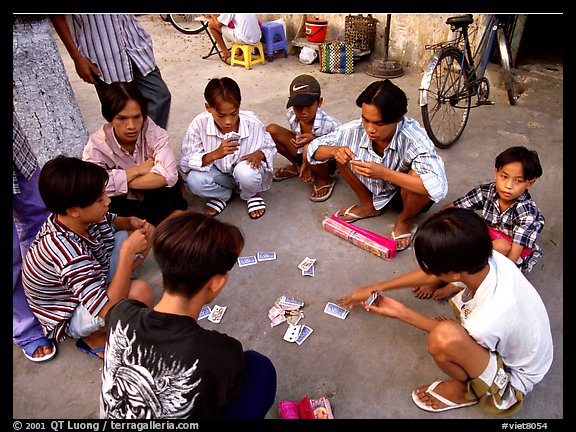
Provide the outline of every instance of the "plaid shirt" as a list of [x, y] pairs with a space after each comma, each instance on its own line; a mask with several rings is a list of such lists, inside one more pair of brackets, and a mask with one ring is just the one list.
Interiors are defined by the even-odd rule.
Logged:
[[453, 202], [453, 206], [481, 211], [486, 224], [511, 238], [513, 242], [533, 250], [532, 254], [525, 257], [521, 265], [522, 272], [530, 272], [542, 254], [541, 248], [535, 242], [543, 230], [545, 219], [527, 190], [508, 208], [502, 213], [498, 204], [499, 196], [494, 182], [481, 185], [471, 190], [467, 194]]
[[[312, 129], [312, 133], [317, 137], [322, 136], [334, 131], [337, 127], [341, 125], [340, 121], [330, 115], [322, 109], [318, 108], [314, 119], [314, 123]], [[300, 123], [294, 111], [293, 107], [290, 107], [286, 113], [288, 123], [291, 131], [297, 134], [301, 134], [302, 131]], [[297, 149], [297, 153], [302, 153], [303, 147]]]
[[[326, 161], [317, 161], [312, 157], [320, 145], [337, 146], [347, 146], [356, 155], [356, 159], [368, 162], [374, 162], [399, 172], [407, 173], [412, 169], [420, 176], [431, 200], [438, 202], [446, 196], [448, 189], [443, 160], [435, 151], [434, 145], [423, 128], [415, 120], [405, 116], [397, 125], [397, 129], [390, 143], [381, 157], [374, 152], [371, 142], [360, 119], [354, 120], [339, 127], [336, 131], [313, 140], [308, 147], [307, 160], [312, 164], [324, 163]], [[358, 176], [359, 180], [373, 193], [373, 204], [376, 210], [382, 209], [392, 198], [399, 188], [396, 184], [377, 178]]]
[[20, 194], [20, 189], [16, 175], [16, 171], [20, 172], [26, 179], [30, 179], [36, 170], [37, 164], [37, 160], [33, 152], [17, 118], [15, 113], [13, 111], [13, 194]]

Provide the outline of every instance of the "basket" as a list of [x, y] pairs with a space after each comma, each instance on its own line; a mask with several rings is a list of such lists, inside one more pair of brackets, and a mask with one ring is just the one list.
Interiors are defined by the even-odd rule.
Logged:
[[365, 17], [362, 15], [349, 15], [345, 17], [345, 21], [344, 42], [355, 48], [361, 50], [371, 50], [374, 48], [376, 33], [376, 25], [378, 21], [369, 14]]

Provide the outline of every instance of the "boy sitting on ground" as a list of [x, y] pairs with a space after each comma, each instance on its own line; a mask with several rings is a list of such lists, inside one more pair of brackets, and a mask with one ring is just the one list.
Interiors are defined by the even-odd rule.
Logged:
[[305, 155], [306, 145], [316, 138], [331, 132], [341, 125], [340, 121], [321, 109], [323, 99], [319, 82], [312, 75], [300, 75], [294, 79], [290, 85], [290, 95], [286, 106], [287, 110], [287, 118], [290, 129], [274, 124], [268, 125], [266, 129], [274, 139], [278, 152], [290, 161], [291, 165], [277, 169], [274, 173], [273, 180], [279, 181], [300, 175], [304, 182], [316, 181], [308, 198], [314, 202], [326, 201], [331, 195], [336, 181], [331, 175], [335, 170], [335, 164], [333, 163], [311, 166], [303, 155]]
[[[495, 181], [477, 186], [445, 207], [452, 206], [480, 211], [488, 226], [494, 249], [506, 256], [525, 273], [530, 272], [542, 254], [541, 248], [536, 242], [544, 227], [545, 219], [528, 191], [542, 174], [542, 169], [537, 152], [522, 146], [514, 146], [503, 151], [495, 158]], [[427, 298], [431, 296], [436, 300], [441, 300], [449, 297], [461, 289], [453, 284], [444, 285], [438, 280], [436, 283], [414, 288], [418, 298]]]
[[[197, 212], [185, 211], [169, 217], [159, 224], [152, 239], [154, 254], [161, 271], [164, 288], [161, 299], [153, 308], [137, 300], [127, 300], [119, 303], [107, 313], [108, 341], [104, 365], [101, 398], [101, 418], [127, 419], [132, 418], [206, 419], [210, 418], [263, 419], [274, 402], [276, 391], [276, 374], [274, 366], [267, 357], [255, 351], [244, 351], [240, 342], [231, 336], [201, 327], [198, 323], [201, 308], [215, 300], [227, 283], [229, 275], [244, 245], [243, 235], [237, 227]], [[123, 393], [123, 389], [130, 389], [130, 395]]]
[[110, 200], [105, 191], [108, 174], [106, 170], [98, 165], [75, 158], [61, 155], [45, 163], [40, 173], [38, 184], [40, 195], [51, 214], [41, 228], [30, 247], [22, 268], [22, 280], [29, 305], [44, 329], [46, 337], [61, 343], [67, 336], [77, 339], [77, 349], [96, 357], [103, 357], [106, 334], [104, 326], [104, 317], [112, 305], [128, 297], [137, 299], [148, 305], [153, 304], [153, 292], [146, 281], [131, 278], [133, 270], [141, 264], [150, 250], [149, 239], [154, 230], [153, 226], [144, 220], [134, 217], [122, 217], [108, 212]]

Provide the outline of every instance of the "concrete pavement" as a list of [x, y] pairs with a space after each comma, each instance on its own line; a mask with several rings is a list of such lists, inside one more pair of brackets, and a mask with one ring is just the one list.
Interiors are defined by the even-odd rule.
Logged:
[[[242, 255], [254, 255], [259, 251], [276, 251], [277, 260], [232, 270], [229, 283], [214, 303], [228, 307], [220, 325], [201, 320], [203, 326], [230, 334], [240, 340], [246, 349], [254, 349], [269, 356], [278, 369], [277, 402], [266, 417], [278, 419], [278, 401], [323, 395], [329, 398], [336, 419], [491, 419], [476, 406], [435, 414], [419, 410], [409, 396], [413, 388], [445, 378], [426, 351], [426, 333], [397, 321], [354, 310], [342, 321], [322, 313], [324, 305], [360, 286], [383, 280], [415, 268], [416, 264], [411, 247], [387, 262], [323, 230], [321, 223], [324, 217], [356, 201], [355, 195], [340, 177], [330, 200], [313, 204], [307, 197], [310, 187], [295, 178], [274, 184], [264, 195], [268, 211], [259, 221], [249, 219], [244, 201], [234, 199], [218, 218], [239, 225], [247, 239]], [[445, 163], [450, 190], [444, 202], [433, 205], [431, 213], [480, 183], [492, 180], [494, 156], [509, 146], [522, 144], [539, 152], [544, 174], [530, 191], [545, 216], [547, 222], [539, 241], [544, 255], [528, 277], [544, 300], [550, 317], [554, 341], [554, 363], [546, 376], [527, 397], [523, 409], [509, 420], [537, 419], [542, 420], [563, 419], [563, 65], [541, 63], [520, 66], [516, 72], [526, 88], [515, 107], [509, 105], [496, 67], [490, 73], [494, 105], [474, 108], [467, 127], [459, 142], [451, 149], [438, 151]], [[303, 65], [295, 55], [254, 66], [252, 70], [227, 66], [214, 56], [204, 60], [200, 57], [210, 49], [207, 35], [183, 36], [156, 15], [142, 15], [140, 20], [153, 37], [158, 64], [174, 98], [168, 129], [177, 158], [184, 133], [193, 117], [204, 109], [203, 90], [210, 77], [230, 76], [238, 82], [242, 90], [242, 109], [254, 111], [264, 123], [285, 124], [285, 105], [291, 80], [302, 72], [314, 75], [323, 87], [324, 109], [344, 122], [360, 117], [354, 100], [367, 85], [377, 79], [364, 73], [370, 58], [359, 61], [352, 75], [328, 75], [319, 72], [319, 64]], [[26, 360], [18, 348], [13, 346], [13, 417], [21, 419], [97, 419], [101, 363], [77, 350], [70, 339], [59, 345], [56, 359], [40, 366]], [[303, 322], [315, 330], [302, 346], [283, 341], [284, 324], [271, 329], [267, 311], [283, 293], [305, 301]], [[64, 62], [90, 134], [104, 122], [94, 88], [79, 79], [68, 55], [58, 39]], [[409, 116], [421, 121], [418, 97], [421, 69], [405, 67], [405, 75], [393, 81], [409, 95]], [[391, 296], [424, 313], [434, 316], [451, 314], [448, 303], [416, 299], [410, 289], [392, 291]], [[396, 212], [386, 210], [382, 216], [358, 221], [357, 225], [390, 237]], [[152, 284], [158, 300], [161, 292], [161, 277], [152, 255], [137, 273]], [[297, 265], [306, 256], [317, 258], [315, 278], [302, 277]], [[191, 209], [202, 210], [202, 202], [187, 193]], [[279, 155], [274, 165], [283, 166], [287, 161]]]

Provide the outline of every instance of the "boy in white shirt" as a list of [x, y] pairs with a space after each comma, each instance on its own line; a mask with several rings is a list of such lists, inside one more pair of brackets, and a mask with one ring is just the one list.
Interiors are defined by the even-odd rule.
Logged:
[[[362, 304], [368, 312], [398, 319], [428, 332], [427, 348], [440, 369], [452, 378], [416, 388], [412, 393], [412, 399], [419, 408], [434, 413], [469, 406], [479, 402], [482, 410], [494, 415], [508, 415], [518, 412], [525, 397], [549, 370], [553, 359], [553, 344], [548, 316], [545, 306], [536, 290], [512, 261], [493, 249], [488, 227], [481, 217], [472, 210], [457, 208], [448, 208], [437, 213], [424, 222], [415, 235], [414, 250], [420, 269], [388, 281], [357, 289], [350, 294], [341, 298], [341, 304], [353, 307]], [[440, 278], [448, 283], [461, 282], [467, 287], [449, 300], [458, 320], [429, 318], [382, 294], [383, 290], [412, 286], [413, 281], [426, 283], [430, 277]], [[363, 303], [373, 293], [379, 294], [371, 305]]]

